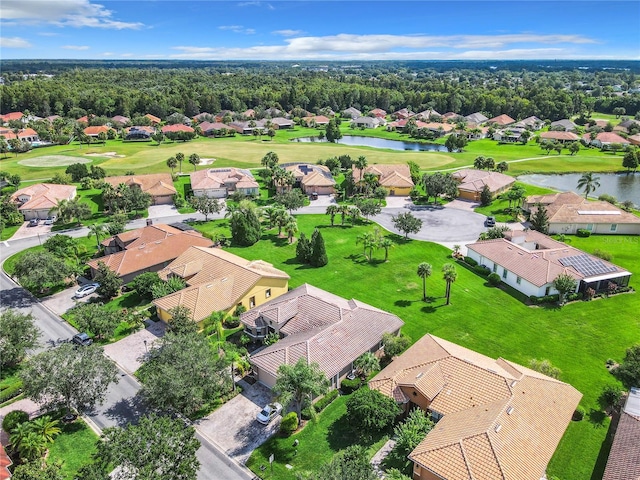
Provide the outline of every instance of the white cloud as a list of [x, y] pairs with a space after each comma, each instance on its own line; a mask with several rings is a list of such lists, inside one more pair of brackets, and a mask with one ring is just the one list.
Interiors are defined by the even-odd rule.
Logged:
[[0, 47], [5, 48], [30, 48], [32, 45], [26, 40], [22, 38], [18, 37], [0, 37]]
[[62, 46], [61, 48], [69, 50], [75, 50], [79, 51], [88, 50], [90, 49], [90, 47], [85, 45], [64, 45], [66, 46]]
[[255, 29], [250, 28], [246, 28], [240, 25], [226, 25], [224, 26], [220, 26], [218, 27], [220, 30], [231, 31], [235, 33], [248, 34], [254, 34], [256, 33]]
[[114, 29], [134, 29], [141, 28], [144, 24], [137, 22], [124, 22], [112, 19], [113, 12], [98, 4], [93, 4], [88, 0], [2, 0], [2, 19], [4, 26], [6, 20], [13, 20], [12, 24], [20, 23], [27, 24], [49, 23], [57, 26], [86, 27]]
[[300, 30], [286, 29], [282, 29], [284, 30], [278, 30], [270, 32], [275, 35], [287, 36], [295, 36], [304, 33], [304, 31]]
[[[285, 39], [283, 44], [271, 45], [256, 45], [245, 48], [178, 46], [172, 48], [179, 52], [171, 55], [172, 58], [197, 59], [248, 59], [269, 60], [282, 59], [294, 60], [313, 59], [373, 60], [396, 59], [469, 59], [574, 58], [582, 53], [572, 49], [579, 45], [597, 43], [594, 39], [579, 35], [546, 35], [523, 33], [521, 34], [430, 36], [424, 35], [365, 35], [343, 34], [328, 36], [310, 36]], [[219, 28], [234, 31], [244, 27], [238, 26], [227, 26]]]
[[268, 3], [264, 4], [262, 2], [258, 1], [246, 1], [244, 2], [240, 2], [236, 5], [239, 7], [260, 7], [264, 5], [267, 9], [271, 10], [275, 10], [275, 8], [272, 4]]
[[104, 52], [103, 51], [102, 56], [112, 56], [115, 54], [112, 52], [110, 52], [106, 51], [108, 52]]
[[38, 32], [37, 35], [47, 37], [52, 37], [59, 36], [59, 34], [54, 32]]

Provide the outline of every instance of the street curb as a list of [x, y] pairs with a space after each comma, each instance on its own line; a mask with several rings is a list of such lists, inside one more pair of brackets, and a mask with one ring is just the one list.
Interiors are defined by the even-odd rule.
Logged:
[[86, 424], [99, 436], [103, 435], [102, 434], [102, 430], [91, 418], [84, 414], [80, 416]]
[[247, 467], [225, 453], [221, 446], [214, 440], [206, 434], [200, 431], [197, 426], [192, 421], [192, 424], [197, 434], [208, 442], [218, 454], [218, 457], [239, 474], [244, 476], [248, 480], [252, 480], [256, 478], [256, 475]]

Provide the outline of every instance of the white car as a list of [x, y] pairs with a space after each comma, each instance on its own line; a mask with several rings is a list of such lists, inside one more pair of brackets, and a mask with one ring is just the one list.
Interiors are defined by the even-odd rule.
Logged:
[[101, 285], [98, 283], [92, 283], [84, 285], [77, 290], [76, 291], [74, 295], [77, 298], [82, 298], [89, 295], [93, 294], [97, 289]]
[[278, 403], [270, 403], [264, 407], [260, 413], [258, 414], [256, 418], [259, 423], [266, 425], [270, 423], [274, 418], [282, 412], [282, 405]]

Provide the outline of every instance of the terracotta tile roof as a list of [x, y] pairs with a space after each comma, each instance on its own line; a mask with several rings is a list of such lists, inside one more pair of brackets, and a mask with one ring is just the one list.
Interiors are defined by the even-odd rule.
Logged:
[[637, 135], [629, 136], [628, 139], [630, 142], [631, 143], [635, 145], [640, 145], [640, 134], [635, 134]]
[[31, 128], [20, 129], [17, 135], [11, 130], [0, 128], [0, 136], [4, 137], [7, 140], [18, 138], [21, 138], [38, 136], [38, 134], [35, 130]]
[[576, 204], [584, 203], [585, 198], [572, 191], [558, 193], [527, 196], [525, 203], [526, 206], [533, 206], [539, 202], [547, 207], [551, 205]]
[[487, 121], [487, 123], [493, 123], [504, 126], [509, 125], [516, 122], [515, 121], [515, 120], [509, 116], [505, 114], [503, 114], [492, 118]]
[[[506, 232], [506, 238], [482, 241], [467, 245], [467, 248], [503, 267], [517, 276], [538, 287], [551, 283], [559, 275], [563, 273], [567, 274], [578, 280], [587, 280], [606, 274], [614, 274], [618, 275], [628, 273], [620, 267], [588, 254], [571, 246], [556, 241], [547, 236], [535, 231], [526, 232]], [[579, 267], [576, 262], [587, 263], [596, 267], [592, 273]], [[525, 242], [536, 245], [538, 249], [528, 249], [521, 245]]]
[[227, 125], [223, 123], [219, 122], [210, 122], [206, 121], [199, 124], [200, 127], [203, 133], [204, 132], [226, 129], [227, 130], [231, 128]]
[[[595, 139], [603, 144], [619, 143], [625, 145], [630, 143], [628, 140], [613, 132], [601, 132], [597, 134]], [[588, 142], [592, 142], [592, 140], [589, 133], [584, 133], [583, 138]]]
[[175, 188], [170, 173], [161, 173], [159, 174], [152, 174], [125, 176], [116, 176], [104, 178], [104, 181], [116, 188], [123, 183], [128, 186], [135, 185], [139, 186], [141, 190], [154, 196], [175, 195], [177, 192]]
[[640, 480], [640, 388], [632, 388], [626, 401], [625, 406], [620, 416], [618, 424], [604, 474], [603, 480]]
[[195, 131], [192, 127], [182, 124], [175, 124], [171, 125], [166, 125], [161, 128], [162, 133], [179, 132], [181, 131], [186, 132], [190, 132], [190, 133]]
[[259, 188], [259, 184], [255, 180], [253, 176], [249, 170], [228, 167], [224, 168], [207, 169], [194, 172], [190, 174], [192, 190], [213, 189], [225, 188], [225, 185], [229, 185], [233, 188], [240, 186], [244, 188], [250, 188], [252, 187]]
[[[366, 167], [362, 176], [367, 173], [371, 173], [377, 176], [381, 185], [387, 188], [400, 188], [413, 187], [414, 185], [410, 173], [408, 165], [402, 164], [393, 165], [385, 164], [374, 164]], [[356, 169], [355, 165], [352, 169], [352, 175], [357, 183], [360, 179], [360, 169]]]
[[315, 121], [315, 123], [320, 125], [323, 124], [328, 124], [330, 120], [329, 118], [323, 115], [317, 115], [315, 116], [309, 116], [303, 117], [303, 120], [307, 123], [311, 123], [309, 122]]
[[107, 133], [109, 129], [109, 127], [108, 127], [104, 125], [100, 126], [90, 126], [86, 128], [83, 130], [86, 135], [91, 136], [96, 136], [100, 134], [101, 133]]
[[436, 398], [425, 397], [432, 401], [428, 408], [444, 415], [408, 458], [427, 470], [449, 480], [537, 480], [542, 477], [581, 397], [580, 393], [569, 385], [500, 358], [495, 360], [431, 335], [426, 335], [368, 382], [370, 387], [404, 402], [411, 400], [402, 390], [414, 389], [420, 393], [431, 392]]
[[12, 475], [8, 467], [12, 465], [13, 462], [6, 452], [4, 446], [0, 443], [0, 480], [6, 480], [11, 479]]
[[64, 185], [40, 183], [23, 188], [13, 193], [11, 197], [11, 201], [18, 202], [18, 197], [30, 197], [27, 201], [20, 205], [19, 210], [34, 210], [51, 209], [57, 206], [58, 201], [65, 199], [72, 199], [76, 193], [76, 187], [72, 185]]
[[[613, 205], [604, 201], [590, 201], [583, 199], [583, 202], [579, 204], [565, 204], [553, 209], [553, 204], [547, 209], [550, 223], [562, 223], [613, 224], [640, 224], [640, 218]], [[550, 214], [549, 210], [552, 210]]]
[[416, 126], [419, 128], [424, 128], [435, 131], [443, 131], [446, 133], [450, 132], [454, 130], [455, 126], [447, 123], [427, 122], [429, 123], [417, 122]]
[[117, 116], [112, 117], [112, 120], [119, 123], [124, 124], [129, 123], [130, 121], [129, 117], [124, 116], [120, 115], [115, 115]]
[[276, 117], [271, 119], [272, 124], [278, 125], [279, 127], [284, 126], [292, 126], [293, 124], [293, 120], [282, 117]]
[[76, 122], [81, 123], [88, 123], [89, 121], [89, 119], [87, 115], [86, 115], [77, 119]]
[[460, 182], [458, 186], [459, 190], [475, 192], [482, 192], [484, 185], [488, 185], [491, 192], [493, 193], [502, 189], [515, 183], [515, 178], [496, 172], [472, 169], [463, 169], [452, 173], [453, 178]]
[[295, 164], [286, 164], [280, 165], [286, 170], [292, 172], [297, 181], [299, 181], [304, 185], [309, 187], [328, 186], [334, 186], [336, 183], [328, 168], [322, 165], [297, 163]]
[[390, 333], [398, 331], [404, 323], [396, 316], [354, 300], [350, 301], [305, 284], [242, 315], [240, 320], [246, 325], [261, 325], [270, 319], [277, 319], [278, 323], [286, 322], [285, 326], [280, 328], [280, 332], [286, 335], [283, 339], [251, 356], [251, 362], [262, 370], [276, 375], [278, 367], [283, 364], [294, 364], [302, 357], [308, 362], [317, 362], [322, 370], [329, 378], [341, 372], [363, 353], [372, 349], [380, 342], [383, 333]]
[[543, 139], [555, 140], [566, 141], [577, 141], [580, 137], [573, 132], [565, 131], [550, 131], [546, 132], [542, 132], [539, 136]]
[[4, 122], [8, 122], [12, 120], [19, 120], [24, 116], [22, 112], [11, 112], [6, 114], [0, 115], [0, 119]]
[[[169, 227], [165, 229], [154, 226], [149, 226], [132, 232], [138, 236], [134, 237], [121, 234], [118, 236], [122, 242], [126, 244], [126, 250], [95, 259], [86, 263], [96, 270], [99, 262], [103, 262], [113, 271], [121, 277], [138, 272], [164, 266], [175, 259], [182, 253], [192, 246], [209, 247], [213, 246], [213, 242], [194, 231], [185, 232]], [[102, 243], [108, 242], [111, 244], [111, 238]], [[131, 241], [132, 237], [136, 239]]]
[[374, 116], [378, 117], [382, 117], [386, 116], [387, 112], [386, 111], [379, 108], [376, 108], [370, 111], [370, 113]]
[[151, 114], [146, 114], [145, 117], [149, 118], [149, 119], [152, 123], [156, 123], [157, 124], [161, 122], [161, 119]]

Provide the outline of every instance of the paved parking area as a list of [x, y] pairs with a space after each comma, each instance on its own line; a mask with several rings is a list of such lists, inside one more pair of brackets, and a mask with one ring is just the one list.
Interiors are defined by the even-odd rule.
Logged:
[[62, 315], [75, 306], [80, 303], [87, 303], [92, 298], [98, 297], [97, 296], [96, 292], [88, 296], [78, 299], [74, 298], [75, 291], [79, 288], [77, 284], [71, 287], [48, 297], [43, 298], [40, 302], [57, 315]]
[[15, 240], [37, 236], [41, 236], [43, 242], [48, 238], [51, 231], [52, 225], [45, 226], [43, 220], [41, 220], [39, 225], [34, 227], [29, 227], [26, 221], [14, 234], [9, 240]]
[[110, 358], [129, 374], [133, 374], [141, 365], [155, 342], [164, 335], [166, 328], [166, 323], [159, 321], [157, 322], [150, 322], [146, 328], [130, 335], [117, 342], [105, 346], [104, 351], [105, 355]]
[[238, 382], [244, 388], [242, 394], [238, 395], [208, 416], [196, 422], [200, 431], [215, 442], [228, 455], [244, 465], [253, 450], [259, 446], [278, 431], [281, 417], [277, 417], [268, 425], [262, 425], [256, 421], [256, 416], [266, 404], [272, 401], [272, 394], [270, 390], [261, 384], [248, 385], [244, 382]]
[[163, 217], [179, 215], [179, 213], [175, 205], [153, 205], [148, 208], [148, 218], [151, 219]]
[[387, 196], [385, 200], [386, 200], [386, 208], [406, 208], [413, 204], [410, 198], [411, 197], [393, 196]]
[[319, 207], [325, 207], [331, 205], [333, 205], [337, 203], [334, 196], [332, 195], [319, 195], [317, 199], [315, 200], [310, 200], [310, 206]]
[[459, 199], [455, 199], [450, 202], [446, 204], [446, 207], [473, 212], [475, 208], [479, 207], [481, 203], [468, 200]]

